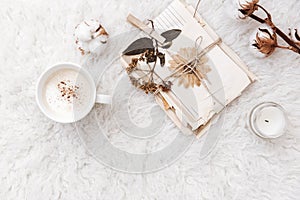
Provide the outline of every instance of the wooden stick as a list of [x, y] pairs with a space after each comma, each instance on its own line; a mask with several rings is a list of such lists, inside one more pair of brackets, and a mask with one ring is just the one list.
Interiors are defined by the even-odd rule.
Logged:
[[131, 14], [129, 14], [127, 18], [127, 21], [131, 23], [134, 26], [138, 28], [147, 34], [151, 37], [156, 40], [162, 45], [165, 43], [166, 39], [154, 30], [153, 29], [149, 27], [137, 18]]

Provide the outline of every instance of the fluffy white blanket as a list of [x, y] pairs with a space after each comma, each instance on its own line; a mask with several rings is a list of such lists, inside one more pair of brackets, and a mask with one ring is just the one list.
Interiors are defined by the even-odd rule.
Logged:
[[[230, 18], [225, 5], [230, 0], [203, 0], [199, 11], [228, 45], [242, 58], [259, 79], [236, 101], [228, 107], [225, 121], [218, 143], [209, 156], [203, 159], [199, 155], [202, 140], [195, 141], [183, 156], [170, 166], [154, 173], [144, 174], [128, 174], [115, 171], [97, 162], [89, 153], [81, 142], [73, 125], [63, 125], [50, 121], [39, 110], [35, 101], [35, 84], [42, 71], [51, 64], [62, 61], [70, 61], [82, 64], [86, 61], [75, 48], [73, 35], [75, 26], [84, 19], [99, 18], [112, 36], [136, 29], [126, 22], [126, 16], [130, 11], [142, 19], [152, 18], [158, 15], [173, 0], [145, 0], [141, 1], [127, 0], [75, 0], [71, 1], [35, 0], [30, 1], [18, 0], [13, 1], [1, 0], [0, 5], [1, 44], [0, 49], [0, 84], [0, 199], [63, 199], [67, 200], [74, 199], [241, 199], [245, 200], [260, 199], [297, 200], [300, 196], [300, 142], [299, 138], [300, 128], [299, 118], [300, 114], [300, 56], [288, 51], [278, 50], [270, 57], [265, 59], [257, 59], [249, 51], [249, 38], [258, 24], [250, 20], [237, 21]], [[278, 102], [287, 110], [290, 122], [289, 131], [282, 137], [275, 140], [264, 140], [250, 133], [246, 126], [247, 114], [254, 105], [267, 100]], [[300, 0], [283, 0], [260, 1], [273, 15], [274, 22], [286, 32], [290, 28], [300, 28]], [[144, 142], [133, 147], [133, 141], [126, 141], [126, 137], [120, 137], [118, 128], [115, 128], [106, 120], [107, 134], [114, 144], [126, 150], [136, 152], [144, 147]], [[109, 92], [117, 78], [120, 65], [112, 65], [110, 75], [105, 77], [101, 87], [103, 92]], [[159, 143], [153, 143], [150, 149], [160, 145], [174, 134], [179, 134], [177, 129], [168, 121], [165, 134], [169, 137], [163, 137]], [[137, 121], [144, 119], [144, 114], [135, 109], [134, 116]], [[148, 102], [147, 96], [140, 95], [140, 100], [132, 103]], [[89, 66], [90, 70], [102, 70], [100, 66]], [[111, 117], [103, 111], [102, 121]], [[124, 48], [124, 44], [120, 44], [115, 49]], [[104, 106], [97, 106], [96, 109], [105, 110]], [[188, 1], [195, 5], [196, 1]]]

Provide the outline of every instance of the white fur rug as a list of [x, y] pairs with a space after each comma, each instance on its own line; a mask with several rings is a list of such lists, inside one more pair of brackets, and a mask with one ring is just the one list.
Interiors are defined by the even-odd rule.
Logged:
[[[171, 1], [149, 0], [138, 1], [128, 0], [117, 1], [89, 0], [58, 1], [48, 0], [17, 1], [0, 0], [0, 33], [2, 37], [0, 49], [0, 84], [0, 199], [38, 199], [61, 199], [65, 200], [106, 199], [241, 199], [297, 200], [300, 196], [300, 88], [300, 56], [287, 51], [278, 50], [268, 59], [257, 59], [249, 51], [249, 37], [258, 24], [250, 20], [236, 21], [229, 17], [221, 0], [203, 0], [199, 11], [229, 46], [233, 48], [259, 78], [240, 98], [228, 107], [222, 133], [216, 146], [210, 155], [202, 160], [199, 155], [201, 140], [195, 141], [183, 156], [170, 166], [155, 173], [143, 174], [128, 174], [115, 171], [99, 163], [88, 153], [77, 134], [73, 125], [62, 125], [48, 120], [39, 110], [35, 101], [35, 82], [45, 68], [59, 61], [69, 61], [82, 64], [84, 59], [75, 48], [73, 35], [74, 27], [85, 18], [100, 18], [110, 34], [117, 35], [126, 31], [135, 29], [125, 21], [127, 14], [131, 12], [143, 19], [152, 18], [158, 15]], [[274, 140], [264, 140], [250, 133], [246, 126], [247, 114], [255, 104], [268, 100], [279, 102], [287, 111], [290, 121], [289, 131], [281, 138]], [[300, 0], [284, 0], [260, 1], [273, 14], [274, 23], [286, 32], [289, 28], [300, 28]], [[107, 135], [122, 148], [128, 148], [133, 152], [140, 147], [132, 147], [131, 141], [124, 142], [124, 138], [118, 137], [119, 130], [110, 128]], [[101, 86], [106, 93], [119, 74], [110, 74]], [[179, 131], [168, 121], [166, 129], [169, 136]], [[136, 117], [139, 121], [144, 116], [136, 112]], [[92, 70], [101, 70], [101, 66], [95, 66]], [[122, 43], [114, 49], [125, 48]], [[117, 72], [119, 65], [114, 66]], [[188, 1], [195, 5], [196, 1]], [[142, 96], [145, 100], [148, 96]]]

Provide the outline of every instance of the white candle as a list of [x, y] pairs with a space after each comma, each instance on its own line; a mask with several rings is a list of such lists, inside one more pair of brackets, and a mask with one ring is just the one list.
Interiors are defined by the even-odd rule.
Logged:
[[275, 103], [269, 102], [264, 103], [260, 104], [253, 109], [250, 115], [250, 127], [253, 132], [258, 135], [264, 138], [276, 138], [284, 134], [287, 124], [287, 119], [283, 108], [279, 105]]

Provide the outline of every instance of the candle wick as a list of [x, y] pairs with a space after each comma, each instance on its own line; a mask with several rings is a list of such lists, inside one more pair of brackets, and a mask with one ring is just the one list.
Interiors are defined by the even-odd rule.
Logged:
[[269, 123], [269, 120], [265, 120], [265, 122]]

